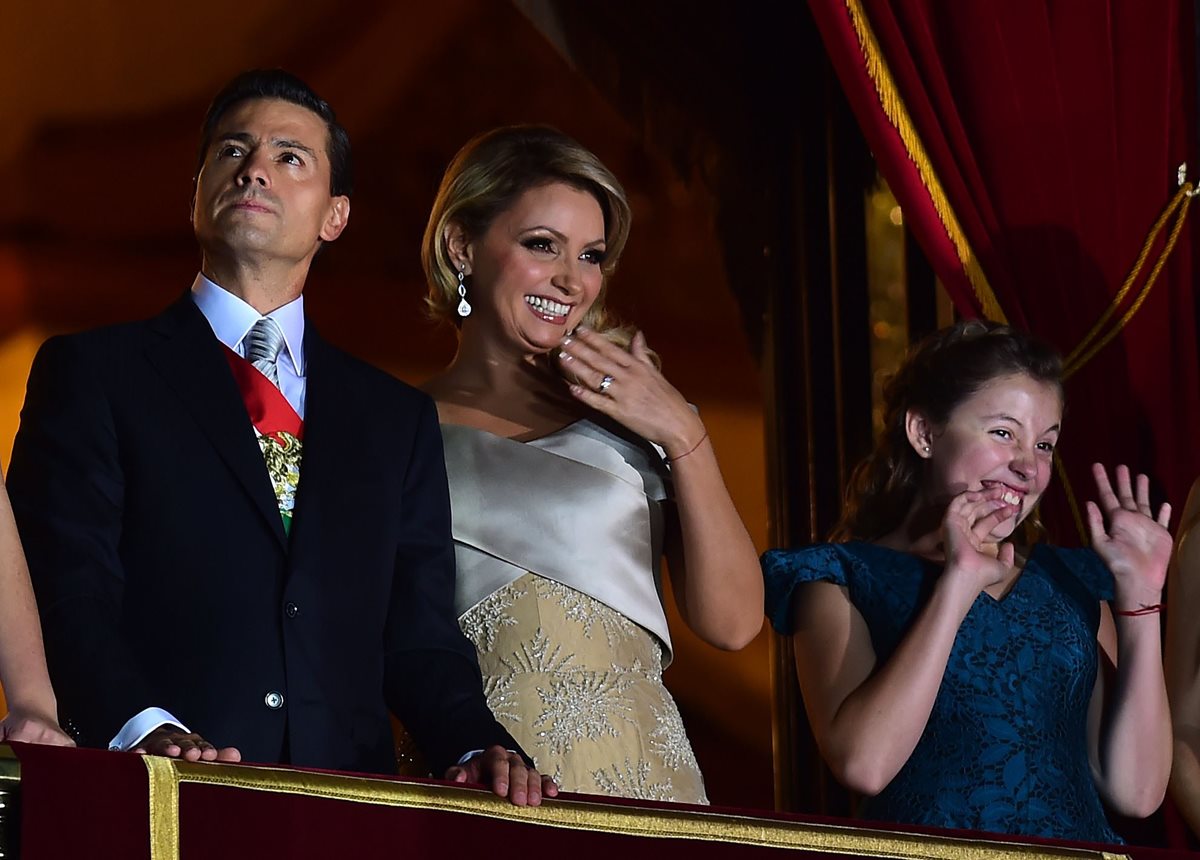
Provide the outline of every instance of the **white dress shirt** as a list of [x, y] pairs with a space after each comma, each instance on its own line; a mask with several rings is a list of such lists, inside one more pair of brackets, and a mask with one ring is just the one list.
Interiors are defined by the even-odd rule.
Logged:
[[[207, 320], [218, 340], [244, 358], [245, 354], [244, 338], [262, 315], [250, 305], [202, 275], [198, 274], [191, 289], [192, 299]], [[306, 387], [306, 369], [303, 350], [304, 324], [303, 295], [266, 315], [277, 322], [284, 334], [285, 346], [278, 359], [278, 377], [281, 391], [300, 417], [304, 418]], [[131, 718], [110, 742], [109, 750], [129, 751], [136, 748], [152, 731], [169, 724], [178, 726], [187, 732], [185, 725], [166, 710], [151, 706]]]
[[[244, 358], [245, 354], [244, 338], [263, 315], [246, 302], [217, 285], [202, 274], [198, 274], [191, 289], [192, 298], [206, 318], [218, 340]], [[303, 349], [304, 325], [303, 295], [267, 314], [279, 325], [284, 335], [285, 345], [277, 364], [280, 389], [297, 413], [303, 418], [306, 388], [306, 368]]]

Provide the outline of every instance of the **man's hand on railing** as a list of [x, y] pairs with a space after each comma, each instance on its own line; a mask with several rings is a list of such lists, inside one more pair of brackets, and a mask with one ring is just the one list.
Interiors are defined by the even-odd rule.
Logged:
[[543, 796], [555, 797], [559, 789], [551, 777], [542, 775], [528, 765], [520, 755], [497, 744], [465, 762], [448, 769], [444, 778], [457, 782], [467, 782], [488, 785], [496, 795], [507, 798], [516, 806], [539, 806]]
[[234, 747], [216, 748], [197, 734], [185, 732], [178, 727], [166, 725], [155, 730], [145, 737], [132, 752], [180, 758], [189, 761], [209, 761], [238, 762], [242, 759], [239, 750]]

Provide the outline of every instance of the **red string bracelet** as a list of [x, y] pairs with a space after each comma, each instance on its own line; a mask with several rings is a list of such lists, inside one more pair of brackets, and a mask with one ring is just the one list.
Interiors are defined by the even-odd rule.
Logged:
[[1133, 610], [1113, 610], [1115, 615], [1130, 617], [1135, 617], [1159, 613], [1163, 610], [1164, 605], [1160, 603], [1146, 606]]
[[706, 430], [699, 441], [689, 450], [675, 457], [667, 458], [667, 463], [673, 463], [687, 456], [697, 450], [700, 446], [708, 437], [708, 431]]

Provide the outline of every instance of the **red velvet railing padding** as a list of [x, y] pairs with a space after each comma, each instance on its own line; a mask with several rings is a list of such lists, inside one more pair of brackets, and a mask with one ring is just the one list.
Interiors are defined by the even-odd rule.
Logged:
[[149, 854], [148, 799], [148, 775], [140, 756], [89, 749], [73, 749], [13, 743], [12, 748], [21, 763], [20, 801], [20, 860], [79, 860], [83, 858], [147, 858]]

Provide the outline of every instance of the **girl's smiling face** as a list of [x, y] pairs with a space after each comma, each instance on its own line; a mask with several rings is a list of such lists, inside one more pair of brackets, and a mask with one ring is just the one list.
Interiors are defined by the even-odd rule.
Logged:
[[999, 542], [1009, 537], [1019, 522], [1029, 515], [1049, 483], [1062, 416], [1062, 399], [1056, 386], [1035, 380], [1026, 373], [996, 377], [956, 406], [943, 426], [933, 426], [917, 413], [909, 423], [911, 441], [918, 454], [929, 461], [922, 488], [925, 502], [943, 504], [963, 492], [1002, 486], [1005, 500], [1015, 511], [1015, 515], [1001, 522], [988, 538]]

